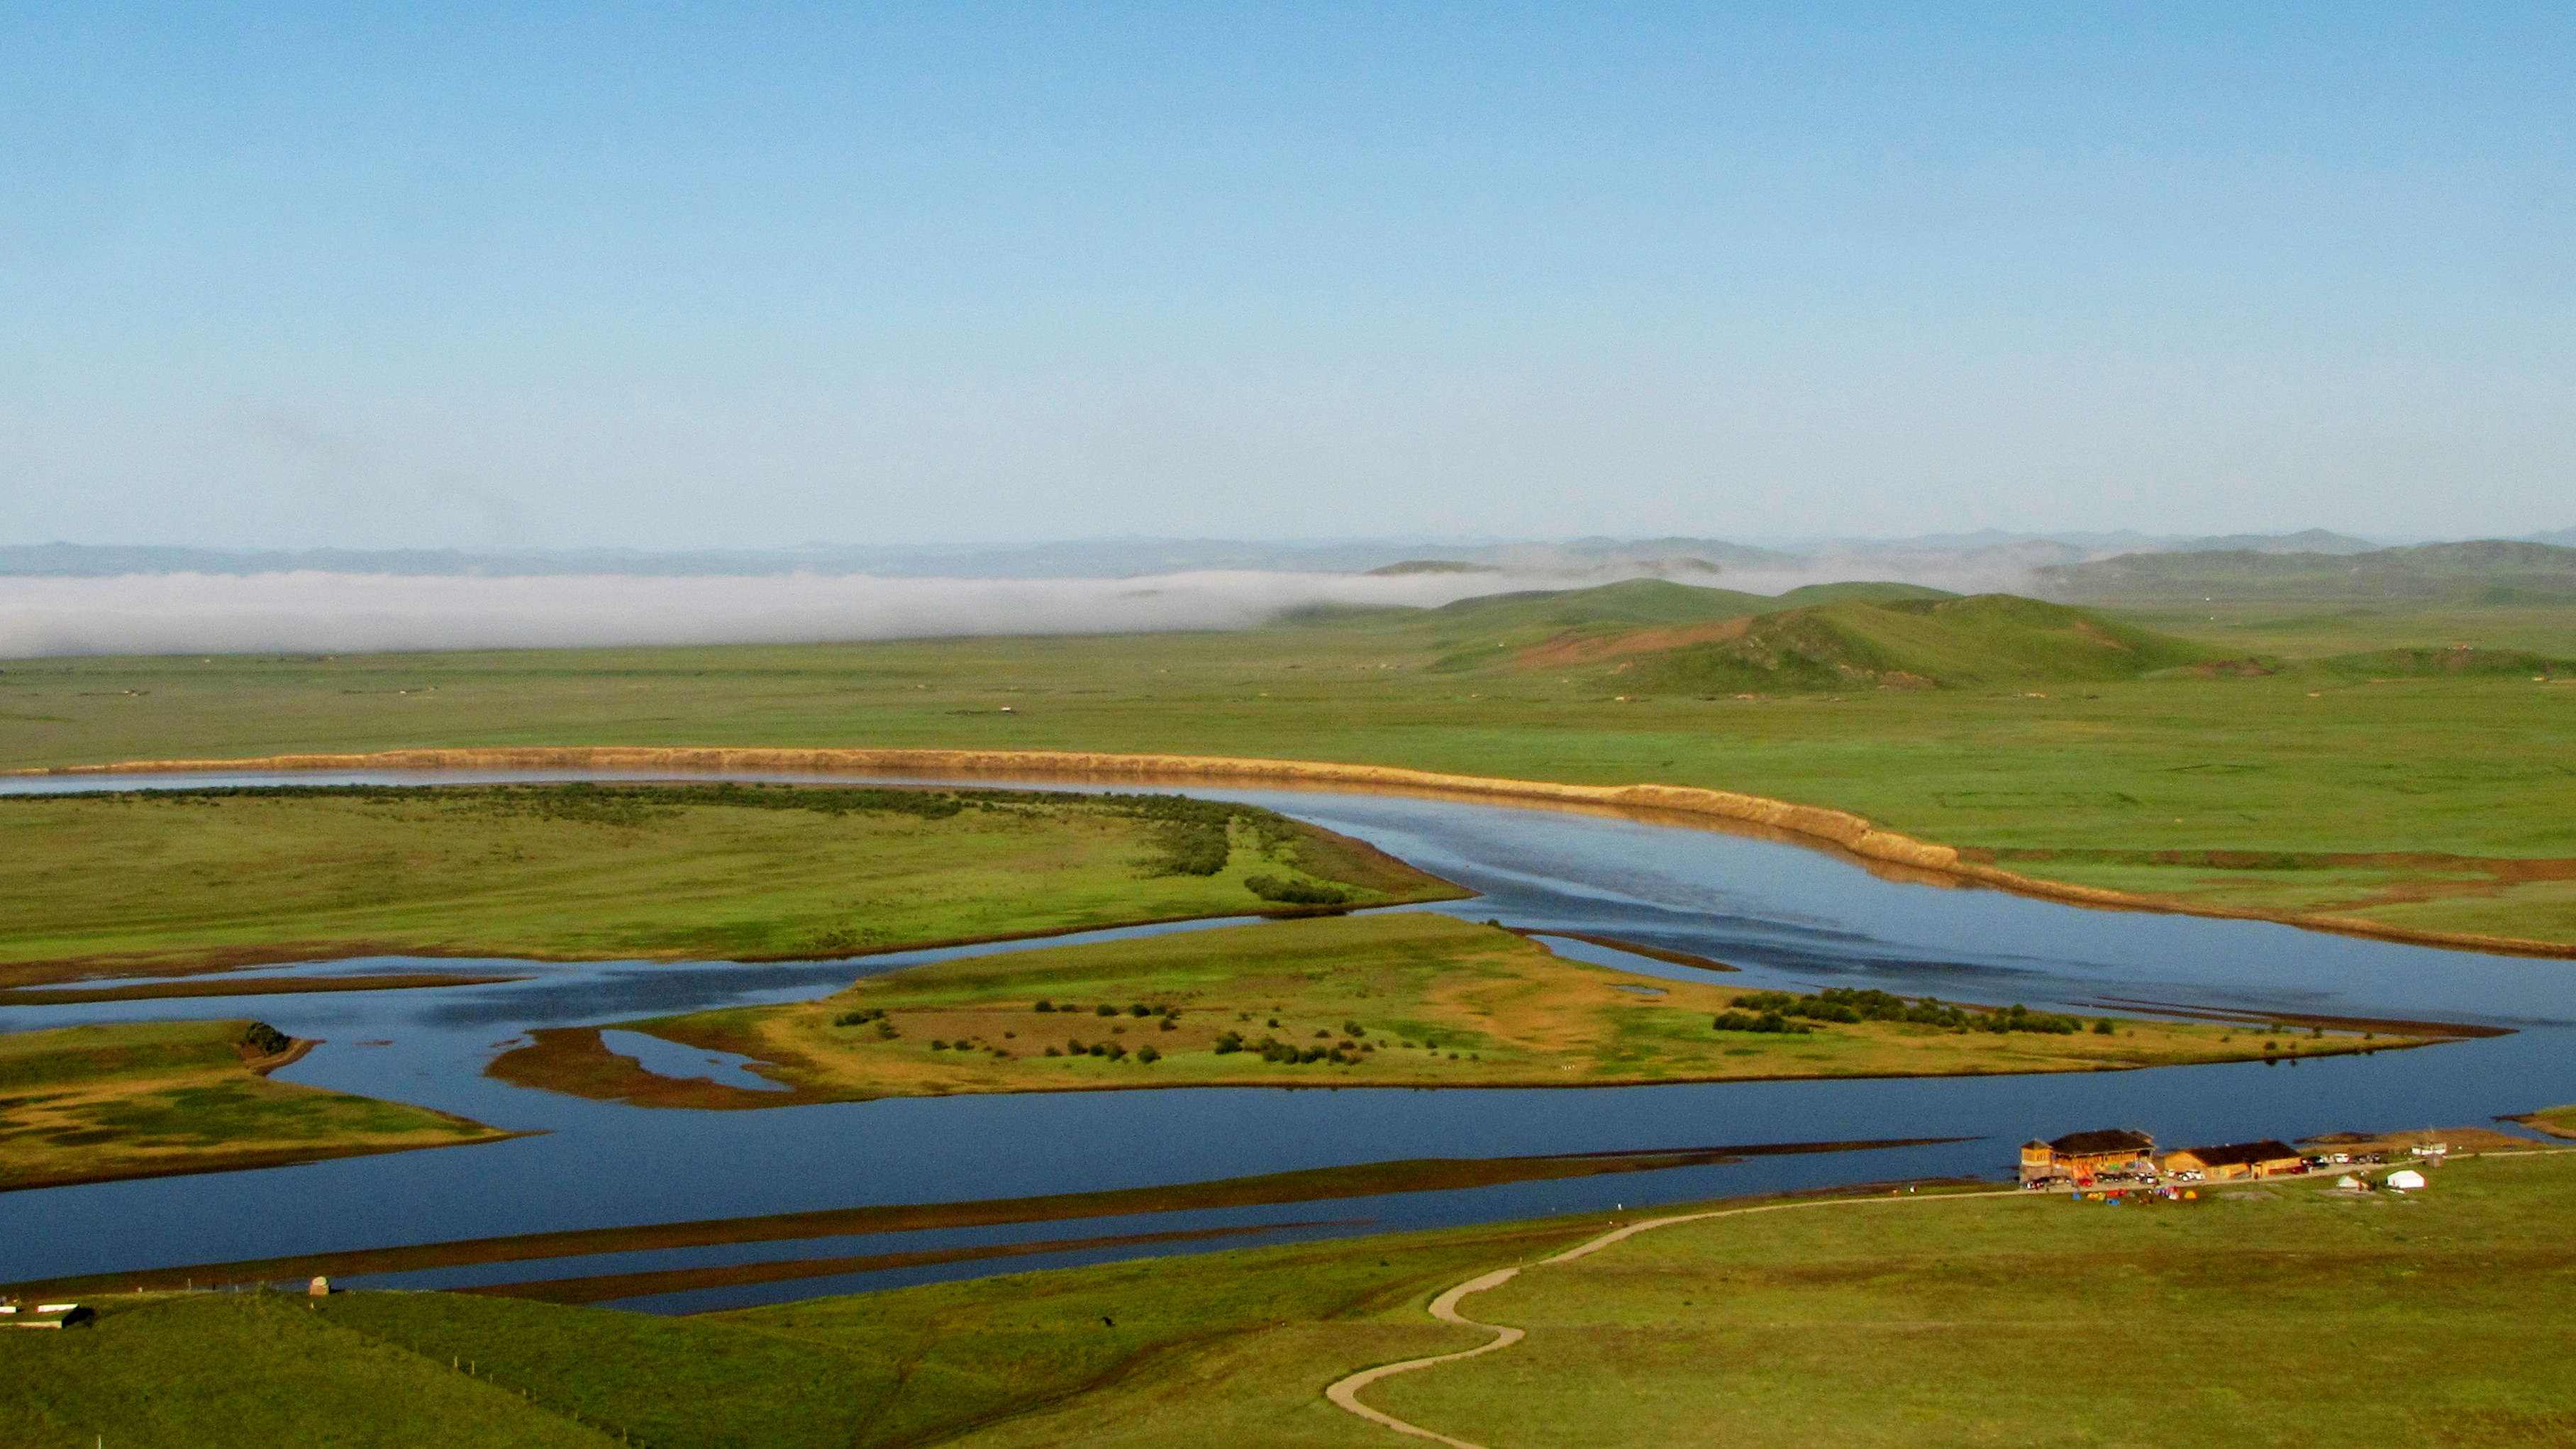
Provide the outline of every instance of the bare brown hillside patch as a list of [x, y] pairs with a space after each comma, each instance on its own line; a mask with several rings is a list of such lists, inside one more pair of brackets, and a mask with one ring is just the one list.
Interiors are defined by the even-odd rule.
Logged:
[[1528, 671], [1602, 662], [1632, 655], [1664, 652], [1694, 644], [1730, 641], [1744, 637], [1754, 617], [1749, 615], [1694, 625], [1664, 626], [1608, 635], [1569, 631], [1515, 653], [1514, 666]]

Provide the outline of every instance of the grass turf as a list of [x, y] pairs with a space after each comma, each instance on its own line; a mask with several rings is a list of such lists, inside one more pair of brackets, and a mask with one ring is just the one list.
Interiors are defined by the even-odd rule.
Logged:
[[[1145, 751], [1322, 759], [1584, 783], [1655, 781], [1731, 789], [1850, 809], [1919, 837], [1973, 848], [2053, 853], [2031, 873], [2194, 901], [2285, 911], [2329, 905], [2413, 928], [2483, 932], [2576, 944], [2576, 880], [2498, 876], [2487, 864], [2576, 860], [2576, 818], [2561, 807], [2576, 759], [2576, 684], [2491, 675], [2357, 676], [2301, 659], [2466, 642], [2568, 655], [2576, 607], [2210, 606], [2208, 618], [2171, 611], [2146, 620], [2222, 656], [2288, 655], [2279, 673], [2246, 677], [2173, 676], [1705, 699], [1691, 689], [1647, 690], [1611, 656], [1558, 669], [1522, 661], [1522, 650], [1558, 637], [1708, 621], [1741, 604], [1619, 593], [1606, 601], [1515, 601], [1478, 610], [1324, 616], [1305, 624], [1241, 632], [1131, 637], [347, 656], [38, 660], [0, 669], [0, 767], [325, 750], [559, 743], [861, 745]], [[2208, 866], [2211, 852], [2261, 852], [2285, 864], [2258, 874]], [[2082, 859], [2103, 848], [2171, 858], [2122, 865]], [[2377, 869], [2352, 864], [2355, 853], [2403, 857]]]
[[[352, 1154], [489, 1141], [506, 1134], [474, 1122], [418, 1107], [269, 1079], [257, 1070], [286, 1056], [244, 1042], [259, 1029], [247, 1020], [127, 1023], [0, 1034], [0, 1189], [289, 1163]], [[268, 1031], [266, 1046], [281, 1047], [283, 1039]]]
[[135, 971], [167, 972], [264, 960], [387, 952], [574, 958], [832, 955], [915, 942], [1267, 909], [1247, 878], [1330, 883], [1362, 903], [1453, 894], [1434, 880], [1326, 833], [1259, 811], [1156, 798], [792, 787], [574, 785], [169, 793], [0, 798], [0, 896], [13, 902], [12, 928], [0, 942], [0, 984]]
[[[1302, 1084], [1430, 1086], [1585, 1085], [1691, 1080], [2095, 1070], [2349, 1051], [2362, 1044], [2360, 1032], [2275, 1033], [2245, 1026], [2116, 1019], [2113, 1033], [1995, 1032], [1889, 1021], [1819, 1022], [1806, 1034], [1713, 1029], [1713, 1019], [1738, 1004], [1742, 987], [1646, 978], [1561, 957], [1508, 931], [1430, 912], [1287, 921], [927, 964], [868, 978], [822, 1001], [713, 1011], [628, 1024], [631, 1028], [772, 1063], [771, 1074], [800, 1088], [791, 1100], [1095, 1088]], [[505, 1055], [494, 1070], [517, 1082], [652, 1102], [621, 1073], [554, 1077], [545, 1047]], [[685, 1105], [776, 1106], [788, 1094], [732, 1089], [692, 1094]]]
[[1370, 1395], [1386, 1411], [1484, 1443], [1696, 1443], [1715, 1430], [1745, 1445], [2198, 1442], [2220, 1425], [2231, 1442], [2312, 1443], [2322, 1414], [2358, 1412], [2380, 1436], [2456, 1444], [2563, 1443], [2576, 1436], [2576, 1320], [2563, 1307], [2576, 1282], [2576, 1155], [2471, 1161], [2439, 1171], [2423, 1196], [2341, 1196], [2304, 1181], [2184, 1203], [2113, 1209], [2053, 1197], [1954, 1204], [1922, 1201], [1713, 1220], [1651, 1232], [1594, 1257], [1534, 1270], [1462, 1307], [1470, 1318], [1526, 1326], [1530, 1338], [1508, 1352], [1390, 1380]]
[[[1802, 1209], [1664, 1229], [1467, 1301], [1468, 1315], [1531, 1328], [1517, 1348], [1381, 1383], [1368, 1396], [1387, 1410], [1486, 1442], [1905, 1444], [2204, 1442], [2216, 1424], [2249, 1443], [2309, 1443], [2325, 1414], [2358, 1414], [2386, 1434], [2468, 1445], [2564, 1441], [2576, 1427], [2576, 1322], [2558, 1309], [2570, 1285], [2576, 1154], [2455, 1161], [2418, 1197], [2345, 1199], [2298, 1181], [2157, 1207], [2075, 1206], [2058, 1197]], [[447, 1415], [456, 1440], [585, 1443], [570, 1415], [658, 1445], [1026, 1445], [1377, 1445], [1391, 1436], [1326, 1405], [1321, 1389], [1353, 1368], [1482, 1342], [1423, 1315], [1432, 1294], [1487, 1269], [1544, 1258], [1603, 1229], [1593, 1217], [1275, 1247], [993, 1278], [684, 1319], [439, 1294], [356, 1293], [309, 1310], [297, 1299], [209, 1296], [109, 1300], [95, 1330], [0, 1336], [0, 1413], [41, 1444], [232, 1442], [251, 1421], [264, 1442], [403, 1443]]]

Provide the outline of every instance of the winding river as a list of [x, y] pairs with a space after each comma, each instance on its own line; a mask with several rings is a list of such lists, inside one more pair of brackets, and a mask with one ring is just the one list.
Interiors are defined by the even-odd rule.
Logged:
[[[1327, 1234], [1452, 1224], [1919, 1176], [2005, 1172], [2019, 1140], [2095, 1126], [2130, 1125], [2177, 1143], [2464, 1123], [2576, 1099], [2576, 963], [2433, 949], [2245, 921], [2095, 909], [1880, 874], [1835, 854], [1769, 839], [1610, 813], [1360, 792], [1228, 788], [1200, 783], [1186, 793], [1255, 803], [1361, 838], [1480, 894], [1427, 908], [1536, 930], [1606, 934], [1735, 962], [1747, 987], [1844, 985], [2098, 1013], [2111, 998], [2290, 1013], [2447, 1020], [2511, 1028], [2513, 1034], [2357, 1057], [2073, 1075], [1533, 1089], [1224, 1088], [890, 1100], [734, 1112], [658, 1111], [522, 1089], [483, 1076], [483, 1066], [530, 1029], [819, 996], [860, 975], [954, 955], [1193, 929], [1206, 922], [1110, 931], [1048, 941], [805, 963], [541, 963], [384, 957], [300, 965], [256, 974], [505, 970], [527, 981], [411, 990], [162, 1000], [0, 1009], [9, 1029], [146, 1018], [256, 1016], [324, 1044], [282, 1078], [420, 1103], [532, 1134], [504, 1142], [247, 1171], [0, 1193], [0, 1281], [562, 1229], [1138, 1187], [1379, 1161], [1893, 1138], [1966, 1138], [1938, 1145], [1781, 1156], [1634, 1174], [1260, 1207], [641, 1252], [377, 1275], [358, 1284], [419, 1287], [1210, 1228], [1243, 1228], [1243, 1236], [1195, 1244], [1127, 1245], [663, 1294], [621, 1306], [692, 1312], [951, 1276]], [[639, 778], [596, 771], [35, 777], [0, 781], [9, 792], [293, 784]], [[749, 1084], [737, 1063], [645, 1041], [649, 1068]], [[1652, 976], [1704, 976], [1625, 953], [1555, 938], [1560, 953]], [[740, 773], [732, 779], [857, 779]]]

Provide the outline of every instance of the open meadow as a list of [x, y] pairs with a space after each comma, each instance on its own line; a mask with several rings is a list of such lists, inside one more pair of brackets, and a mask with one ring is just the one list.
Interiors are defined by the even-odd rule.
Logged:
[[730, 785], [625, 787], [571, 785], [145, 792], [98, 796], [0, 796], [0, 894], [14, 902], [12, 928], [0, 942], [0, 985], [389, 953], [558, 959], [827, 957], [939, 941], [1279, 909], [1283, 898], [1371, 904], [1447, 897], [1457, 892], [1368, 848], [1262, 810], [1163, 797]]
[[2576, 683], [2565, 668], [2455, 654], [2453, 644], [2576, 656], [2576, 609], [2563, 605], [2387, 604], [2351, 614], [2298, 601], [2198, 621], [2160, 605], [2148, 629], [2084, 611], [1923, 614], [1831, 592], [1787, 623], [1731, 633], [1760, 597], [1649, 582], [1412, 611], [1330, 612], [1273, 627], [1226, 633], [813, 645], [375, 655], [31, 660], [0, 667], [0, 768], [295, 752], [546, 744], [901, 746], [1151, 752], [1317, 759], [1576, 783], [1666, 782], [1843, 808], [2033, 875], [2206, 906], [2357, 917], [2399, 928], [2491, 934], [2576, 947], [2576, 814], [2564, 808], [2576, 761]]
[[[2382, 1433], [2476, 1446], [2564, 1442], [2576, 1426], [2576, 1322], [2565, 1313], [2576, 1153], [2456, 1160], [2421, 1195], [2341, 1194], [2300, 1178], [2115, 1209], [2053, 1195], [1957, 1200], [1868, 1192], [1840, 1203], [1660, 1228], [1573, 1263], [1543, 1266], [1462, 1305], [1470, 1319], [1528, 1327], [1530, 1337], [1505, 1351], [1386, 1380], [1365, 1391], [1371, 1405], [1483, 1444], [1699, 1445], [1716, 1433], [1755, 1444], [2205, 1443], [2216, 1423], [2236, 1442], [2303, 1445], [2340, 1416], [2366, 1419]], [[1246, 1250], [985, 1279], [683, 1319], [434, 1293], [109, 1297], [94, 1331], [0, 1335], [0, 1411], [34, 1444], [187, 1445], [254, 1414], [277, 1440], [401, 1444], [432, 1408], [459, 1438], [501, 1444], [640, 1443], [670, 1446], [1384, 1444], [1407, 1442], [1328, 1405], [1323, 1388], [1357, 1367], [1476, 1346], [1489, 1335], [1427, 1318], [1431, 1297], [1488, 1269], [1531, 1263], [1597, 1235], [1609, 1223], [1593, 1216]]]

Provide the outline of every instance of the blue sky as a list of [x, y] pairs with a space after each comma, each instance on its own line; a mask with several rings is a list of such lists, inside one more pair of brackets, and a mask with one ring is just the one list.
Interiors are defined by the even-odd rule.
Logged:
[[2564, 6], [2006, 8], [1825, 6], [950, 9], [492, 6], [0, 9], [0, 542], [740, 545], [1169, 535], [1898, 533], [1971, 527], [2340, 528], [2387, 535], [2514, 533], [2576, 524], [2575, 20]]

